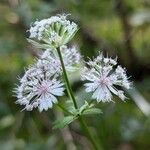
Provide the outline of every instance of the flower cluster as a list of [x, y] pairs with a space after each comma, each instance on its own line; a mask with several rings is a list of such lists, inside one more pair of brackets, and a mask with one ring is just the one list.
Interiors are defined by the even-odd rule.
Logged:
[[[65, 67], [68, 72], [73, 72], [77, 70], [80, 64], [81, 56], [79, 52], [78, 51], [75, 46], [70, 48], [67, 48], [67, 46], [61, 46], [60, 48], [64, 63]], [[47, 49], [43, 54], [39, 60], [38, 59], [37, 65], [40, 66], [44, 64], [45, 68], [49, 69], [49, 67], [51, 67], [51, 71], [55, 72], [60, 75], [61, 73], [62, 75], [62, 69], [58, 54], [57, 53], [56, 51], [51, 49]]]
[[93, 92], [92, 98], [97, 100], [98, 102], [102, 101], [103, 102], [112, 101], [112, 93], [116, 95], [123, 100], [126, 98], [124, 94], [123, 90], [118, 89], [118, 87], [123, 87], [129, 89], [131, 84], [130, 83], [128, 80], [125, 69], [120, 66], [117, 66], [117, 60], [115, 59], [110, 58], [106, 57], [106, 59], [101, 53], [99, 56], [92, 61], [87, 62], [87, 65], [82, 72], [81, 78], [84, 82], [86, 79], [87, 83], [84, 84], [86, 88], [86, 92]]
[[[39, 46], [39, 48], [44, 48], [45, 50], [36, 62], [31, 66], [27, 70], [24, 75], [20, 80], [20, 84], [15, 90], [16, 95], [17, 99], [16, 103], [24, 106], [23, 110], [31, 111], [34, 108], [38, 108], [40, 112], [52, 107], [54, 103], [57, 103], [57, 97], [63, 95], [65, 90], [62, 82], [61, 77], [64, 72], [66, 82], [68, 87], [67, 72], [72, 72], [76, 71], [79, 67], [81, 62], [81, 57], [78, 51], [75, 46], [68, 48], [66, 45], [72, 38], [78, 29], [76, 24], [67, 20], [65, 15], [58, 15], [40, 21], [36, 21], [31, 27], [29, 31], [30, 33], [30, 41], [34, 46], [34, 44]], [[81, 79], [87, 83], [84, 84], [87, 92], [93, 92], [92, 98], [103, 102], [112, 101], [112, 94], [116, 95], [123, 100], [126, 98], [123, 91], [119, 88], [122, 87], [129, 89], [131, 84], [128, 79], [125, 69], [118, 65], [117, 64], [117, 59], [114, 59], [106, 57], [106, 58], [101, 54], [96, 58], [86, 63], [87, 66], [83, 68], [81, 75]], [[65, 68], [61, 69], [63, 65]], [[70, 93], [72, 92], [71, 89], [69, 95]]]
[[[20, 80], [20, 84], [15, 90], [16, 95], [17, 99], [16, 103], [21, 104], [19, 105], [24, 105], [24, 110], [30, 111], [34, 108], [38, 108], [40, 112], [46, 110], [54, 105], [52, 104], [57, 102], [57, 96], [62, 96], [64, 89], [63, 84], [60, 80], [62, 73], [62, 69], [61, 64], [56, 48], [59, 48], [61, 52], [66, 70], [69, 72], [75, 71], [78, 67], [81, 56], [75, 47], [68, 48], [65, 44], [70, 41], [72, 37], [73, 37], [77, 30], [77, 25], [74, 23], [67, 20], [65, 15], [57, 15], [59, 16], [54, 16], [47, 19], [44, 19], [40, 21], [36, 21], [30, 29], [30, 38], [32, 38], [40, 44], [44, 43], [48, 44], [49, 49], [46, 49], [36, 62], [32, 66], [28, 68], [24, 75]], [[35, 43], [30, 42], [33, 44]]]
[[[23, 110], [31, 111], [34, 108], [38, 107], [40, 112], [47, 109], [52, 107], [52, 104], [57, 102], [56, 96], [62, 96], [64, 91], [63, 84], [59, 81], [62, 73], [62, 69], [60, 61], [55, 49], [48, 49], [44, 51], [44, 52], [36, 62], [36, 63], [27, 70], [24, 75], [20, 80], [20, 84], [15, 90], [15, 92], [17, 96], [17, 103], [21, 105], [25, 105], [25, 107]], [[70, 72], [75, 71], [78, 67], [81, 57], [79, 53], [76, 49], [75, 47], [69, 48], [65, 47], [67, 46], [63, 46], [59, 49], [61, 49], [62, 55], [67, 71]]]
[[18, 86], [15, 90], [16, 95], [17, 93], [17, 99], [19, 99], [15, 102], [21, 105], [25, 105], [25, 107], [23, 110], [31, 111], [34, 108], [38, 107], [40, 112], [47, 109], [52, 107], [53, 103], [56, 103], [57, 101], [56, 96], [62, 96], [64, 91], [63, 84], [57, 79], [57, 75], [51, 73], [50, 70], [45, 70], [44, 67], [38, 67], [35, 65], [34, 65], [27, 70], [25, 74], [20, 80], [20, 86]]
[[53, 16], [47, 19], [44, 19], [40, 21], [36, 21], [31, 27], [29, 31], [30, 33], [30, 37], [28, 38], [32, 38], [40, 42], [42, 42], [50, 45], [54, 47], [59, 47], [66, 44], [67, 43], [71, 40], [77, 31], [78, 29], [77, 25], [73, 22], [70, 22], [70, 21], [66, 19], [66, 15], [59, 15], [57, 16]]

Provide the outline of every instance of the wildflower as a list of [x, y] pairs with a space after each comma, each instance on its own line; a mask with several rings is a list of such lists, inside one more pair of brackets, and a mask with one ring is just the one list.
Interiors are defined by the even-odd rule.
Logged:
[[77, 31], [78, 29], [77, 25], [73, 22], [71, 22], [68, 20], [66, 18], [67, 15], [60, 15], [56, 16], [53, 16], [47, 19], [44, 19], [40, 21], [36, 21], [31, 27], [29, 31], [30, 33], [29, 39], [30, 38], [36, 40], [36, 41], [50, 45], [56, 48], [66, 44], [67, 43], [71, 40]]
[[131, 84], [130, 83], [128, 80], [125, 69], [120, 66], [117, 66], [117, 62], [116, 59], [108, 58], [109, 57], [104, 58], [104, 57], [101, 53], [99, 56], [92, 61], [87, 62], [88, 67], [85, 67], [82, 73], [81, 77], [82, 81], [87, 80], [87, 83], [84, 84], [86, 89], [86, 92], [93, 92], [92, 98], [97, 100], [98, 102], [102, 101], [103, 102], [112, 101], [112, 93], [116, 95], [123, 100], [126, 98], [123, 91], [118, 89], [119, 86], [122, 87], [129, 89]]
[[[79, 66], [79, 63], [81, 63], [81, 58], [80, 54], [77, 50], [75, 46], [70, 48], [67, 48], [67, 46], [61, 46], [60, 48], [66, 70], [69, 72], [73, 72], [77, 70]], [[57, 74], [61, 74], [62, 73], [62, 69], [60, 60], [58, 55], [56, 51], [49, 49], [47, 49], [43, 54], [39, 60], [38, 59], [37, 65], [39, 66], [44, 64], [44, 65], [48, 70], [51, 67], [53, 71], [59, 73]]]
[[57, 103], [57, 99], [56, 96], [62, 96], [64, 91], [63, 84], [59, 81], [55, 75], [45, 70], [43, 69], [45, 68], [38, 68], [35, 64], [35, 66], [30, 67], [26, 72], [24, 76], [20, 80], [20, 84], [15, 90], [16, 96], [18, 100], [15, 102], [21, 105], [25, 105], [24, 109], [22, 110], [32, 111], [34, 107], [35, 108], [38, 108], [40, 112], [44, 110], [47, 110], [53, 106], [53, 103]]

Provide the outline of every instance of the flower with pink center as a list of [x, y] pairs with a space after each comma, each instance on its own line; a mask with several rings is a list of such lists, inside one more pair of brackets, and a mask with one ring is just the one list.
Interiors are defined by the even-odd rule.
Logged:
[[123, 91], [117, 88], [120, 87], [118, 86], [123, 87], [129, 89], [131, 84], [130, 83], [128, 80], [125, 69], [120, 66], [116, 66], [117, 64], [117, 63], [116, 59], [109, 58], [105, 58], [101, 53], [99, 56], [92, 61], [87, 62], [87, 67], [84, 68], [81, 75], [81, 79], [86, 82], [85, 85], [84, 83], [86, 92], [92, 92], [92, 98], [97, 100], [98, 102], [102, 101], [103, 102], [112, 101], [112, 93], [116, 95], [123, 100], [126, 98]]
[[36, 66], [32, 66], [32, 67], [28, 69], [22, 79], [20, 79], [21, 85], [16, 88], [15, 92], [18, 99], [16, 102], [17, 103], [21, 105], [25, 105], [24, 109], [23, 110], [31, 111], [34, 108], [38, 108], [40, 112], [44, 110], [48, 110], [48, 108], [52, 108], [53, 104], [53, 103], [57, 103], [57, 96], [61, 96], [65, 93], [62, 92], [64, 91], [63, 84], [57, 79], [57, 75], [53, 74], [47, 70], [44, 70], [44, 67], [39, 68]]

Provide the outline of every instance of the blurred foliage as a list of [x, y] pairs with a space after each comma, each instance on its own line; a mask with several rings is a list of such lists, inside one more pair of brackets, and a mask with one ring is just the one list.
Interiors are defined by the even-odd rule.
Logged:
[[[15, 104], [15, 99], [12, 92], [17, 82], [17, 75], [22, 76], [26, 67], [33, 62], [37, 52], [27, 41], [28, 32], [26, 32], [32, 22], [38, 19], [44, 18], [59, 13], [69, 13], [73, 15], [69, 16], [78, 23], [81, 28], [72, 43], [77, 43], [79, 46], [83, 56], [94, 57], [98, 52], [98, 50], [103, 50], [104, 54], [108, 54], [115, 57], [117, 54], [120, 63], [122, 64], [128, 69], [131, 76], [131, 80], [134, 80], [134, 85], [139, 91], [145, 101], [149, 106], [150, 92], [150, 45], [149, 41], [150, 37], [150, 0], [144, 0], [79, 0], [1, 0], [0, 3], [0, 150], [44, 150], [53, 149], [60, 150], [67, 149], [67, 144], [62, 133], [57, 130], [52, 130], [52, 122], [56, 119], [56, 114], [59, 110], [56, 106], [54, 111], [50, 110], [47, 112], [40, 113], [36, 110], [32, 112], [20, 112], [21, 108]], [[98, 106], [103, 111], [102, 115], [91, 116], [86, 118], [89, 125], [97, 142], [102, 144], [103, 148], [107, 150], [111, 150], [115, 149], [122, 150], [150, 150], [150, 120], [149, 115], [144, 114], [136, 102], [141, 101], [138, 98], [135, 100], [131, 90], [129, 97], [132, 97], [125, 103], [115, 99], [116, 103], [105, 104], [99, 103]], [[89, 149], [84, 145], [90, 145], [83, 135], [83, 131], [79, 127], [78, 123], [76, 122], [71, 124], [70, 131], [73, 137], [73, 141], [78, 149]], [[82, 84], [77, 76], [70, 76], [73, 80], [73, 87], [80, 102], [81, 99], [89, 100], [89, 95], [87, 95], [81, 87]], [[66, 97], [60, 101], [65, 101]]]

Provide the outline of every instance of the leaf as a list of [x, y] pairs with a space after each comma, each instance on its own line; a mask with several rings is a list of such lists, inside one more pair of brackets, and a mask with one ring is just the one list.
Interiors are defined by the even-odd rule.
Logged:
[[65, 103], [65, 106], [66, 108], [72, 110], [70, 109], [74, 108], [74, 105], [72, 101], [71, 100], [67, 100]]
[[98, 114], [101, 114], [102, 113], [101, 109], [97, 108], [89, 108], [91, 109], [86, 109], [83, 113], [83, 115]]
[[89, 105], [87, 101], [85, 101], [84, 105], [81, 106], [79, 110], [79, 113], [81, 113], [86, 110], [89, 106]]
[[66, 117], [62, 118], [64, 119], [57, 120], [53, 123], [54, 127], [53, 125], [53, 129], [63, 128], [72, 122], [76, 119], [78, 118], [75, 116], [68, 116]]
[[67, 100], [65, 103], [65, 108], [70, 112], [75, 115], [76, 114], [78, 113], [76, 113], [77, 111], [74, 107], [74, 105], [72, 101], [71, 100]]

